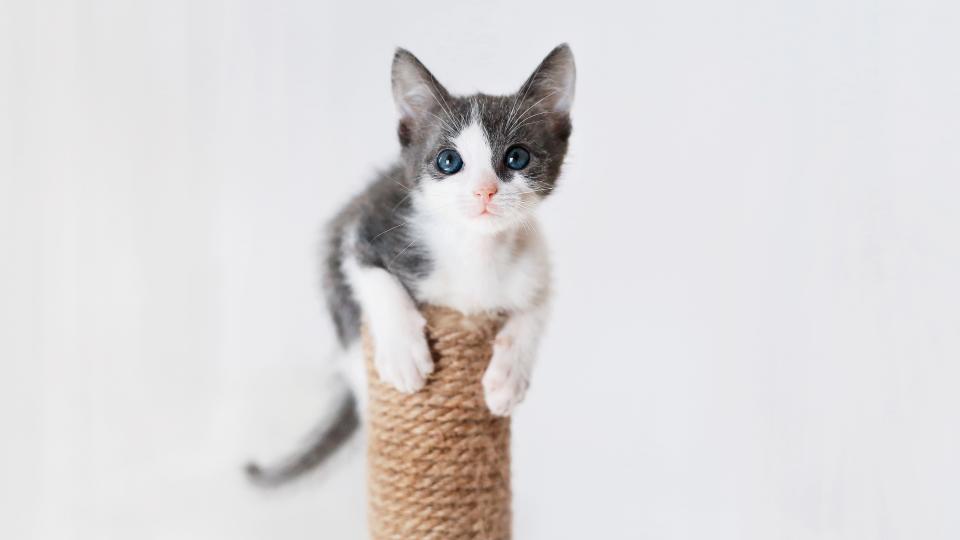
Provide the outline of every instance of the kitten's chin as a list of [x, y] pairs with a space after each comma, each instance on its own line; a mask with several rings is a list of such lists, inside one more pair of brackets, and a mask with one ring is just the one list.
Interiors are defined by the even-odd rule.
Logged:
[[483, 234], [497, 234], [517, 228], [522, 224], [521, 220], [514, 218], [488, 212], [467, 217], [464, 221], [465, 226], [472, 231]]

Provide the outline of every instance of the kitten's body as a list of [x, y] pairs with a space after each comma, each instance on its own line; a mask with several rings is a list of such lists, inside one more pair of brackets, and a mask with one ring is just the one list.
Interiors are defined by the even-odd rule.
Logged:
[[[508, 415], [524, 395], [549, 306], [549, 264], [546, 245], [532, 210], [554, 188], [566, 150], [574, 76], [573, 59], [568, 47], [560, 46], [549, 55], [516, 95], [452, 97], [410, 53], [398, 50], [393, 69], [394, 94], [401, 116], [398, 134], [403, 148], [401, 159], [344, 208], [329, 226], [324, 265], [324, 292], [343, 352], [340, 365], [362, 410], [365, 403], [366, 380], [358, 345], [361, 321], [367, 323], [373, 339], [378, 376], [403, 392], [414, 392], [422, 386], [433, 368], [418, 307], [423, 304], [447, 306], [465, 313], [500, 312], [509, 316], [495, 342], [493, 358], [482, 381], [488, 406], [494, 414]], [[345, 438], [358, 423], [354, 411], [342, 409], [337, 419], [306, 452], [269, 471], [251, 467], [252, 477], [267, 483], [279, 482], [315, 465], [337, 446], [330, 438]], [[461, 165], [451, 172], [441, 168], [441, 153], [453, 151]]]

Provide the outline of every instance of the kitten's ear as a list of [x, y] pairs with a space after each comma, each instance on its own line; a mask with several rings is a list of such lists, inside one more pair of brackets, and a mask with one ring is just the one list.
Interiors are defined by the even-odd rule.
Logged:
[[576, 69], [573, 54], [569, 46], [565, 43], [556, 47], [548, 54], [521, 88], [519, 93], [524, 101], [541, 106], [548, 110], [565, 114], [569, 112], [572, 105], [575, 91]]
[[413, 128], [421, 124], [444, 103], [450, 99], [450, 95], [419, 60], [410, 52], [402, 48], [398, 48], [395, 53], [392, 66], [392, 86], [394, 99], [400, 116], [399, 134], [403, 145], [407, 144]]

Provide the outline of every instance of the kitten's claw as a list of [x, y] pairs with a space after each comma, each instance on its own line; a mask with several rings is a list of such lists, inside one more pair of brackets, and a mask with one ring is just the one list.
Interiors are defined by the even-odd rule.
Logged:
[[491, 413], [497, 416], [509, 416], [517, 405], [524, 399], [530, 381], [523, 369], [524, 363], [518, 358], [516, 349], [512, 346], [499, 344], [495, 348], [493, 357], [482, 379], [485, 401]]
[[425, 321], [418, 312], [414, 312], [405, 324], [393, 324], [379, 332], [374, 332], [374, 364], [381, 380], [403, 393], [414, 393], [423, 387], [428, 376], [433, 372], [434, 366], [424, 333]]

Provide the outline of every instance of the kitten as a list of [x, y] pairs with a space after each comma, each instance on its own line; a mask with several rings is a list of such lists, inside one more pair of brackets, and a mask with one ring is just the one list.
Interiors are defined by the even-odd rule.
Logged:
[[324, 262], [324, 291], [342, 349], [341, 368], [353, 391], [332, 422], [305, 451], [270, 469], [248, 466], [248, 474], [259, 483], [274, 484], [302, 473], [325, 459], [359, 424], [355, 403], [365, 408], [366, 376], [359, 342], [361, 319], [367, 322], [374, 345], [374, 364], [380, 378], [404, 393], [419, 391], [434, 367], [424, 334], [425, 322], [417, 307], [422, 303], [446, 306], [465, 313], [506, 312], [509, 317], [496, 339], [492, 359], [482, 379], [486, 403], [494, 415], [509, 415], [526, 393], [540, 337], [548, 315], [550, 271], [547, 249], [534, 215], [537, 204], [554, 190], [565, 155], [571, 128], [569, 112], [574, 98], [575, 66], [571, 50], [565, 43], [552, 50], [514, 96], [475, 95], [464, 97], [452, 96], [410, 52], [398, 48], [392, 66], [393, 94], [400, 116], [397, 134], [401, 145], [400, 159], [339, 213], [329, 227], [328, 253]]

